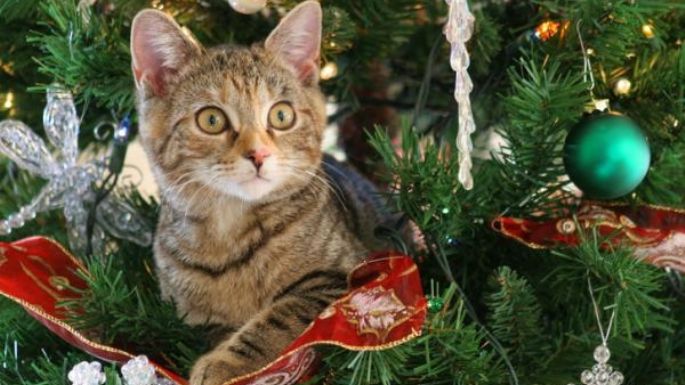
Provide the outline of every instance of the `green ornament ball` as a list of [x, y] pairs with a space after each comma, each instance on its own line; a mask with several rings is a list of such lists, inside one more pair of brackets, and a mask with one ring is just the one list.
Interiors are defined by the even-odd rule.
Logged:
[[615, 199], [630, 193], [640, 184], [645, 177], [649, 168], [651, 155], [647, 138], [635, 122], [626, 116], [610, 114], [596, 114], [584, 119], [571, 129], [564, 144], [564, 165], [570, 180], [580, 188], [586, 197], [598, 199]]
[[434, 313], [436, 313], [443, 309], [444, 303], [444, 302], [443, 298], [439, 297], [429, 297], [428, 300], [427, 305], [429, 312]]

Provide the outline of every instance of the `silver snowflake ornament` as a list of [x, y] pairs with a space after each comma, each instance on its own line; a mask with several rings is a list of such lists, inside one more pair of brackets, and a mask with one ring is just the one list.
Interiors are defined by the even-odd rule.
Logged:
[[613, 369], [608, 363], [611, 355], [607, 346], [603, 344], [596, 347], [593, 356], [596, 363], [591, 370], [586, 370], [581, 373], [580, 382], [585, 385], [622, 385], [624, 381], [624, 377], [622, 373]]
[[[0, 235], [9, 235], [13, 229], [21, 227], [28, 221], [34, 219], [38, 213], [55, 209], [62, 208], [67, 221], [69, 240], [72, 249], [80, 253], [85, 251], [88, 245], [87, 232], [87, 223], [89, 214], [85, 204], [95, 202], [94, 183], [101, 178], [108, 166], [105, 156], [85, 162], [79, 162], [78, 138], [80, 122], [71, 93], [50, 89], [47, 94], [47, 103], [44, 109], [43, 119], [44, 130], [48, 140], [54, 150], [50, 151], [47, 144], [24, 123], [16, 120], [5, 120], [0, 122], [0, 153], [10, 158], [16, 165], [32, 174], [47, 180], [46, 184], [35, 198], [16, 213], [0, 221]], [[144, 224], [128, 205], [109, 197], [98, 206], [98, 225], [93, 230], [93, 245], [95, 250], [101, 250], [104, 238], [101, 226], [118, 236], [146, 246], [151, 242], [151, 230], [143, 228]]]
[[83, 361], [74, 366], [68, 374], [68, 378], [72, 385], [100, 385], [104, 384], [106, 380], [106, 376], [102, 370], [101, 364], [98, 362], [87, 362]]
[[44, 110], [43, 119], [44, 130], [49, 141], [56, 151], [50, 152], [45, 142], [21, 121], [7, 120], [0, 122], [0, 153], [5, 154], [21, 168], [48, 181], [44, 187], [31, 203], [21, 208], [19, 212], [0, 222], [0, 234], [9, 234], [13, 228], [22, 227], [25, 222], [34, 218], [37, 213], [62, 207], [69, 226], [69, 237], [72, 248], [84, 251], [86, 244], [86, 222], [88, 214], [83, 204], [84, 200], [92, 199], [92, 183], [104, 172], [104, 161], [77, 164], [78, 150], [79, 119], [70, 93], [52, 90], [47, 93], [47, 104]]
[[142, 355], [132, 359], [122, 366], [121, 371], [125, 384], [130, 385], [155, 385], [157, 381], [154, 368], [150, 363], [147, 357]]

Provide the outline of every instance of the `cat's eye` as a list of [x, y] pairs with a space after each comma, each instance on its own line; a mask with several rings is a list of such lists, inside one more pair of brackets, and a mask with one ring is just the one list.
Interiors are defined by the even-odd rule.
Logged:
[[290, 103], [286, 102], [278, 102], [272, 106], [268, 116], [268, 123], [270, 127], [276, 130], [286, 130], [294, 126], [296, 119], [295, 111]]
[[205, 107], [196, 114], [196, 120], [197, 124], [201, 130], [209, 134], [218, 134], [224, 131], [229, 127], [229, 123], [228, 119], [223, 111], [216, 107]]

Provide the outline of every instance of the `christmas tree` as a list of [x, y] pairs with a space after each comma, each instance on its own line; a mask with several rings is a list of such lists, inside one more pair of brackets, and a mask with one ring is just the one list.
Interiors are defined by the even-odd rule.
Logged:
[[[328, 146], [384, 188], [387, 203], [417, 230], [416, 243], [406, 244], [393, 228], [381, 230], [417, 262], [428, 302], [428, 315], [420, 336], [384, 350], [354, 351], [335, 346], [320, 348], [322, 360], [310, 383], [343, 384], [685, 384], [685, 212], [685, 4], [678, 0], [510, 0], [470, 0], [474, 34], [469, 39], [469, 17], [458, 0], [322, 0], [324, 18], [320, 79], [331, 109], [328, 122], [340, 132], [336, 144]], [[54, 143], [42, 120], [45, 95], [59, 88], [73, 93], [81, 123], [77, 149], [63, 149], [62, 154], [84, 152], [115, 160], [122, 157], [122, 141], [110, 149], [109, 127], [135, 127], [136, 120], [129, 40], [131, 21], [139, 9], [156, 8], [170, 14], [207, 46], [230, 43], [249, 45], [262, 40], [297, 0], [4, 0], [0, 2], [0, 119], [20, 120]], [[0, 242], [10, 242], [38, 234], [72, 246], [74, 254], [87, 268], [80, 297], [58, 304], [69, 312], [71, 325], [99, 342], [146, 355], [185, 377], [194, 362], [207, 348], [206, 329], [188, 326], [177, 316], [173, 304], [162, 300], [152, 267], [152, 249], [143, 229], [155, 229], [159, 203], [133, 186], [112, 191], [122, 169], [115, 161], [95, 165], [85, 186], [94, 188], [92, 196], [69, 195], [67, 208], [36, 213], [24, 208], [50, 180], [71, 177], [53, 172], [40, 179], [8, 157], [0, 156], [0, 219]], [[77, 363], [95, 359], [56, 336], [9, 298], [0, 298], [0, 384], [69, 384], [68, 374]], [[123, 206], [129, 215], [120, 227], [94, 224]], [[106, 384], [123, 384], [118, 365], [104, 364]], [[469, 99], [475, 124], [473, 151], [468, 146]], [[73, 218], [83, 218], [87, 225], [74, 234]], [[74, 248], [75, 237], [85, 243]]]

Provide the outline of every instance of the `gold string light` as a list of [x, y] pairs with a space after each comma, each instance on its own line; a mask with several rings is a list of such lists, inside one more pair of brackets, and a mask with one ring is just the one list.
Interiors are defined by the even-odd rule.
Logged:
[[559, 22], [549, 20], [541, 23], [535, 29], [535, 35], [538, 39], [542, 41], [546, 41], [558, 33], [561, 27], [561, 23]]
[[620, 77], [614, 84], [613, 91], [615, 95], [620, 96], [624, 96], [629, 94], [631, 90], [632, 86], [632, 85], [631, 81], [627, 78], [623, 77]]
[[653, 25], [652, 25], [648, 23], [646, 24], [644, 24], [641, 29], [643, 36], [645, 36], [645, 38], [650, 39], [654, 38], [655, 34]]
[[320, 78], [323, 80], [328, 80], [333, 78], [337, 76], [338, 74], [338, 68], [337, 64], [333, 61], [331, 61], [327, 63], [321, 68], [320, 74]]
[[8, 110], [13, 108], [14, 104], [14, 95], [11, 91], [6, 94], [5, 101], [3, 105], [3, 108]]

